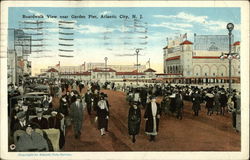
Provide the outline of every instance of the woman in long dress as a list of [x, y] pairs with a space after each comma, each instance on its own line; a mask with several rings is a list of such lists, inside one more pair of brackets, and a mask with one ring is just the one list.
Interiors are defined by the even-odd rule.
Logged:
[[132, 137], [132, 141], [134, 144], [136, 140], [135, 137], [138, 133], [139, 134], [140, 127], [141, 117], [141, 113], [140, 108], [136, 105], [139, 105], [135, 102], [133, 102], [133, 103], [129, 110], [128, 119], [128, 131], [129, 135], [131, 135]]
[[97, 116], [96, 118], [98, 121], [98, 129], [100, 130], [101, 134], [101, 135], [105, 135], [105, 128], [107, 128], [108, 121], [109, 115], [109, 111], [107, 103], [103, 96], [101, 96], [96, 109]]

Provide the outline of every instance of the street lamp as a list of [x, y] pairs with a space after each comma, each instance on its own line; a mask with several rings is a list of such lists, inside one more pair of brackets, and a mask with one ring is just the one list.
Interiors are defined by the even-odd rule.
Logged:
[[108, 58], [106, 57], [104, 58], [105, 62], [105, 83], [107, 80], [107, 62]]
[[232, 74], [231, 76], [232, 70], [232, 59], [238, 59], [240, 58], [238, 53], [232, 53], [231, 50], [231, 45], [232, 47], [231, 43], [232, 31], [234, 28], [234, 24], [232, 23], [228, 23], [226, 27], [228, 29], [229, 33], [228, 32], [229, 38], [229, 52], [225, 54], [223, 52], [220, 57], [222, 60], [227, 59], [229, 60], [229, 93], [231, 94], [232, 90], [232, 86], [231, 88], [232, 82]]
[[234, 27], [233, 23], [229, 23], [227, 24], [227, 28], [229, 32], [228, 36], [229, 34], [229, 53], [228, 57], [229, 61], [229, 91], [231, 95], [231, 82], [232, 84], [231, 79], [231, 69], [232, 69], [231, 65], [232, 61], [231, 48], [231, 41], [232, 31], [234, 28]]

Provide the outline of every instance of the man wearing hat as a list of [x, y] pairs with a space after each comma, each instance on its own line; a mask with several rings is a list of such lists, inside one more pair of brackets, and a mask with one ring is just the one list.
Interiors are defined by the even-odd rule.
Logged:
[[83, 112], [85, 107], [81, 101], [81, 97], [79, 96], [78, 95], [75, 102], [71, 104], [70, 111], [71, 109], [70, 116], [73, 122], [75, 137], [76, 139], [80, 138], [82, 126], [83, 116]]
[[92, 94], [90, 89], [88, 89], [87, 93], [85, 95], [85, 101], [87, 109], [89, 115], [91, 115], [92, 101]]
[[160, 107], [158, 103], [156, 103], [156, 98], [155, 96], [151, 96], [151, 102], [148, 103], [145, 111], [144, 118], [146, 121], [145, 129], [145, 133], [150, 136], [149, 142], [150, 141], [155, 141], [155, 136], [156, 136], [158, 131], [159, 121], [161, 113]]
[[51, 128], [55, 129], [59, 129], [60, 133], [59, 146], [61, 149], [64, 146], [65, 142], [65, 138], [63, 132], [61, 128], [61, 121], [63, 118], [63, 117], [60, 113], [59, 114], [55, 108], [53, 111], [52, 109], [51, 115], [52, 116], [48, 118], [48, 127]]
[[16, 122], [17, 123], [18, 122], [17, 113], [21, 111], [22, 111], [22, 107], [21, 109], [23, 103], [22, 99], [19, 99], [18, 101], [18, 105], [17, 103], [13, 109], [12, 108], [11, 115], [11, 122], [10, 127], [12, 131]]
[[47, 119], [43, 117], [43, 112], [42, 108], [37, 108], [36, 112], [37, 116], [37, 117], [31, 119], [31, 122], [37, 125], [39, 127], [37, 128], [44, 129], [48, 129], [48, 120]]
[[26, 126], [25, 129], [26, 132], [20, 136], [17, 142], [16, 147], [16, 151], [49, 151], [48, 144], [46, 140], [40, 134], [35, 132], [30, 124]]
[[25, 130], [26, 127], [28, 123], [28, 120], [26, 119], [26, 115], [24, 111], [20, 112], [18, 112], [16, 116], [17, 116], [18, 121], [16, 121], [15, 125], [14, 123], [13, 133], [17, 130]]

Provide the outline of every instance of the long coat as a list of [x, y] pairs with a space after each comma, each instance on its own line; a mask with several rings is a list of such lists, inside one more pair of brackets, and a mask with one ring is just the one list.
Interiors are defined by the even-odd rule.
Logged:
[[161, 103], [161, 109], [165, 114], [170, 112], [170, 98], [167, 96], [166, 95]]
[[38, 120], [38, 117], [34, 117], [36, 118], [32, 118], [31, 121], [32, 122], [36, 124], [36, 126], [37, 124], [39, 128], [42, 129], [48, 129], [48, 120], [46, 118], [42, 117], [41, 116], [41, 120]]
[[[106, 108], [102, 109], [98, 106], [96, 109], [96, 111], [98, 119], [98, 129], [107, 128], [108, 122], [107, 116], [109, 116], [109, 112]], [[108, 105], [106, 101], [105, 101], [107, 105], [108, 108]]]
[[206, 96], [206, 108], [208, 109], [212, 109], [214, 105], [214, 95], [210, 93], [207, 93]]
[[93, 108], [95, 112], [96, 110], [98, 107], [97, 108], [98, 104], [99, 100], [100, 100], [99, 94], [93, 94]]
[[183, 108], [183, 101], [180, 96], [177, 95], [175, 99], [175, 103], [176, 107], [175, 105], [176, 109], [177, 112], [182, 110]]
[[[145, 111], [144, 118], [145, 118], [149, 119], [146, 121], [145, 132], [153, 132], [154, 126], [154, 124], [152, 112], [151, 102], [149, 103], [148, 103]], [[157, 103], [156, 102], [157, 107], [156, 118], [156, 132], [158, 132], [159, 121], [159, 117], [158, 119], [157, 115], [161, 115], [160, 105]]]
[[75, 102], [71, 104], [70, 111], [70, 115], [74, 122], [78, 121], [82, 121], [83, 119], [83, 111], [84, 107], [82, 103], [79, 102], [79, 108], [76, 104], [76, 102]]
[[141, 117], [141, 112], [139, 107], [138, 106], [136, 110], [132, 105], [129, 110], [128, 119], [128, 131], [129, 135], [135, 135], [139, 134], [140, 127]]
[[60, 112], [66, 116], [68, 116], [69, 112], [68, 107], [68, 102], [66, 101], [64, 102], [61, 98], [60, 102], [59, 111]]
[[220, 96], [217, 92], [214, 96], [214, 111], [219, 111], [219, 109], [221, 105], [219, 99], [220, 101]]
[[222, 107], [226, 107], [227, 105], [228, 98], [227, 97], [225, 93], [221, 93], [220, 95], [220, 99], [219, 99], [221, 106]]
[[202, 99], [202, 98], [199, 94], [195, 93], [192, 97], [192, 101], [193, 105], [192, 107], [193, 111], [199, 111], [201, 108], [201, 104], [200, 106]]

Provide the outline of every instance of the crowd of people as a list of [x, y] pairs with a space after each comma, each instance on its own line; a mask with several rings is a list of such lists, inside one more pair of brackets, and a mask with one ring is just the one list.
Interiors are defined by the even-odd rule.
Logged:
[[[108, 130], [108, 122], [110, 114], [110, 105], [108, 101], [108, 95], [102, 92], [101, 89], [107, 89], [126, 92], [127, 96], [126, 99], [130, 107], [128, 111], [128, 133], [131, 137], [132, 142], [136, 143], [136, 135], [139, 134], [142, 117], [142, 109], [145, 110], [143, 117], [145, 121], [145, 132], [149, 137], [149, 141], [154, 141], [159, 129], [159, 123], [162, 114], [167, 115], [174, 115], [178, 120], [183, 120], [183, 109], [185, 106], [184, 100], [192, 102], [193, 115], [198, 116], [202, 106], [201, 104], [205, 104], [208, 116], [215, 114], [223, 116], [229, 111], [232, 115], [232, 123], [234, 128], [239, 131], [236, 124], [237, 117], [240, 116], [240, 93], [236, 90], [230, 92], [222, 86], [206, 87], [201, 87], [186, 85], [160, 84], [148, 84], [136, 85], [123, 83], [107, 82], [102, 83], [98, 82], [70, 80], [66, 79], [57, 80], [41, 79], [28, 79], [18, 87], [10, 83], [8, 90], [9, 113], [10, 121], [10, 136], [14, 138], [10, 140], [11, 150], [22, 151], [51, 151], [55, 150], [53, 145], [47, 134], [46, 130], [53, 129], [57, 129], [60, 135], [59, 142], [59, 148], [62, 149], [65, 143], [65, 127], [72, 126], [75, 139], [79, 139], [81, 135], [85, 107], [89, 116], [93, 115], [98, 127], [101, 136], [104, 136]], [[23, 98], [30, 90], [25, 88], [31, 88], [38, 85], [43, 85], [49, 88], [44, 90], [46, 94], [35, 100], [31, 104], [30, 100]], [[54, 104], [54, 98], [59, 98], [59, 107]], [[87, 93], [83, 92], [83, 88], [87, 88]], [[42, 134], [37, 134], [39, 129]]]

